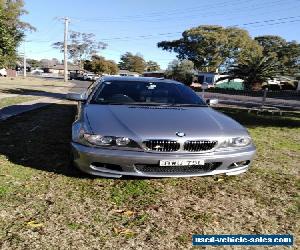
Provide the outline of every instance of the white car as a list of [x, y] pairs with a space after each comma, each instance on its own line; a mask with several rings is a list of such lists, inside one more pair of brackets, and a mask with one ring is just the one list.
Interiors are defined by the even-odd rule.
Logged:
[[0, 69], [0, 76], [8, 77], [7, 76], [7, 72], [5, 68], [1, 68], [3, 69]]
[[93, 81], [98, 79], [100, 77], [96, 75], [97, 74], [89, 73], [85, 73], [83, 76], [83, 80]]

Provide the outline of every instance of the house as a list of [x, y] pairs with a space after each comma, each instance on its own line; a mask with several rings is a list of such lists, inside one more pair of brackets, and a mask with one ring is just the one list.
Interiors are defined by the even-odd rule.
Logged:
[[243, 89], [243, 80], [241, 79], [235, 79], [228, 81], [228, 79], [220, 80], [219, 79], [227, 76], [228, 75], [221, 74], [214, 72], [199, 72], [195, 73], [195, 75], [198, 79], [198, 83], [199, 87], [203, 84], [209, 85], [208, 86], [208, 88], [215, 87], [220, 88], [224, 88], [229, 89], [227, 88], [234, 89]]
[[[64, 65], [62, 64], [58, 64], [60, 65], [56, 65], [43, 68], [45, 74], [46, 73], [52, 73], [61, 75], [64, 74]], [[80, 71], [80, 67], [76, 65], [68, 65], [68, 72], [73, 71]]]
[[218, 74], [217, 73], [207, 72], [197, 72], [196, 75], [198, 79], [198, 83], [201, 84], [213, 85], [215, 83], [218, 78]]

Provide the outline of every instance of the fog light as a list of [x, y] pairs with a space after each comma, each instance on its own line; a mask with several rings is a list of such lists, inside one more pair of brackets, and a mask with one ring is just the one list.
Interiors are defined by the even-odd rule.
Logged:
[[227, 169], [232, 169], [241, 167], [249, 165], [250, 161], [251, 160], [245, 160], [247, 161], [242, 161], [236, 162], [231, 164]]

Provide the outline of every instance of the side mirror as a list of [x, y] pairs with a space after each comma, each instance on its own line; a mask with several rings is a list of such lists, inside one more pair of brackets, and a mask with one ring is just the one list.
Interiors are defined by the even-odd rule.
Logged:
[[69, 93], [66, 95], [66, 99], [74, 101], [86, 101], [87, 98], [86, 97], [85, 93]]
[[207, 99], [206, 102], [209, 106], [214, 106], [218, 104], [218, 99]]

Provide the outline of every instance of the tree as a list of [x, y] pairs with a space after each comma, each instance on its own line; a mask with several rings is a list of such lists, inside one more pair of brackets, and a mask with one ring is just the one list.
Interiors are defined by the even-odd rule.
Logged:
[[37, 68], [42, 66], [42, 64], [40, 63], [41, 62], [35, 59], [27, 59], [27, 63], [33, 68]]
[[299, 72], [300, 68], [300, 44], [295, 41], [288, 42], [280, 36], [267, 35], [255, 37], [255, 39], [263, 48], [263, 55], [265, 56], [272, 57], [280, 63], [281, 67], [281, 74], [288, 74], [293, 75], [298, 72]]
[[158, 43], [158, 47], [171, 52], [172, 51], [178, 54], [177, 56], [180, 60], [187, 59], [193, 62], [195, 66], [198, 70], [215, 72], [217, 69], [225, 70], [234, 63], [251, 54], [260, 55], [262, 50], [258, 43], [251, 38], [246, 30], [234, 27], [224, 28], [220, 26], [210, 25], [204, 25], [184, 31], [181, 39], [170, 41], [163, 41]]
[[160, 66], [157, 62], [150, 60], [146, 62], [146, 70], [147, 72], [154, 71], [158, 71], [160, 70]]
[[194, 64], [192, 61], [184, 60], [180, 61], [176, 60], [173, 60], [168, 66], [168, 67], [165, 73], [166, 77], [169, 78], [173, 79], [177, 81], [185, 83], [186, 85], [190, 85], [192, 83], [193, 79]]
[[112, 60], [107, 60], [103, 57], [101, 56], [94, 55], [91, 60], [86, 60], [84, 64], [84, 69], [99, 74], [104, 74], [102, 73], [111, 74], [116, 74], [118, 71], [119, 70], [117, 64]]
[[143, 73], [146, 67], [146, 65], [145, 61], [142, 56], [137, 54], [135, 55], [129, 52], [127, 52], [121, 56], [121, 59], [118, 65], [120, 69], [125, 70], [127, 70], [133, 72]]
[[[72, 59], [74, 63], [79, 65], [81, 69], [82, 65], [82, 61], [88, 59], [93, 55], [97, 53], [101, 50], [106, 48], [107, 44], [97, 41], [96, 42], [95, 35], [91, 33], [83, 33], [74, 31], [70, 31], [70, 42], [67, 46], [69, 59]], [[53, 47], [59, 49], [60, 49], [62, 53], [64, 50], [64, 42], [57, 42], [53, 44]]]
[[36, 30], [29, 24], [21, 21], [20, 18], [22, 15], [28, 13], [24, 9], [24, 4], [23, 0], [0, 0], [0, 61], [0, 68], [14, 65], [17, 57], [16, 50], [20, 43], [24, 37], [24, 30]]
[[270, 79], [273, 79], [280, 71], [280, 64], [271, 57], [261, 56], [250, 56], [239, 63], [231, 66], [227, 73], [227, 76], [221, 78], [217, 80], [220, 81], [225, 79], [232, 80], [238, 78], [244, 80], [244, 85], [245, 89], [249, 90], [255, 87], [261, 87], [262, 83], [266, 82]]

